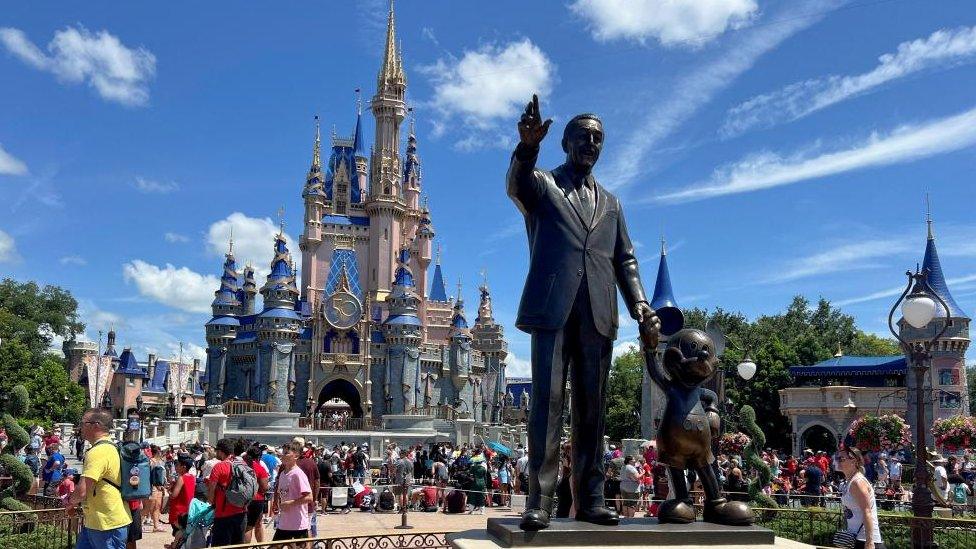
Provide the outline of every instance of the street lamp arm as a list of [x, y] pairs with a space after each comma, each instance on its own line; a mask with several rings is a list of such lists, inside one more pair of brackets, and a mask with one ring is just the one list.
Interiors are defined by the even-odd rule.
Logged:
[[900, 335], [899, 331], [895, 330], [893, 321], [894, 315], [899, 306], [904, 300], [911, 290], [914, 279], [914, 274], [910, 271], [906, 271], [908, 282], [906, 287], [899, 298], [895, 302], [890, 311], [888, 317], [888, 326], [890, 331], [900, 343], [905, 352], [911, 354], [912, 348], [910, 344]]

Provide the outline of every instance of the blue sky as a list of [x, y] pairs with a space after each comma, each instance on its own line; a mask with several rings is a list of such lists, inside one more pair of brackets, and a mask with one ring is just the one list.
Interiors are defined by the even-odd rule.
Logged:
[[[521, 219], [502, 189], [519, 111], [534, 90], [541, 93], [543, 114], [556, 118], [555, 131], [544, 144], [539, 165], [552, 167], [563, 161], [557, 138], [566, 119], [581, 111], [601, 114], [608, 138], [596, 174], [623, 199], [648, 293], [652, 292], [662, 231], [669, 243], [673, 285], [680, 305], [737, 310], [753, 316], [782, 310], [794, 294], [828, 298], [856, 317], [861, 328], [880, 334], [905, 270], [921, 260], [925, 242], [925, 194], [929, 192], [942, 261], [955, 296], [965, 311], [976, 312], [976, 188], [972, 176], [976, 162], [976, 15], [969, 1], [717, 0], [578, 0], [558, 2], [399, 0], [397, 17], [428, 195], [449, 281], [461, 275], [468, 304], [475, 303], [479, 269], [487, 268], [497, 308], [513, 350], [511, 373], [525, 373], [529, 339], [512, 326], [527, 263]], [[310, 158], [314, 114], [322, 116], [324, 133], [353, 131], [356, 87], [371, 97], [382, 50], [386, 2], [257, 4], [176, 2], [135, 6], [96, 1], [43, 10], [5, 1], [0, 21], [0, 274], [65, 286], [80, 300], [91, 338], [115, 325], [121, 344], [170, 355], [182, 340], [189, 352], [199, 353], [227, 237], [234, 226], [237, 256], [267, 270], [279, 206], [285, 206], [286, 233], [298, 236], [302, 214], [300, 193]], [[637, 335], [632, 322], [622, 324], [620, 348]]]

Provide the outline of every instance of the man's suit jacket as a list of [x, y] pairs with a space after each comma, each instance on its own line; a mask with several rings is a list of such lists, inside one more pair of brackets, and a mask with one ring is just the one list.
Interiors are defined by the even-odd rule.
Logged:
[[529, 332], [539, 329], [557, 329], [563, 327], [570, 314], [581, 283], [585, 276], [596, 328], [604, 337], [615, 338], [618, 322], [616, 287], [620, 289], [630, 311], [638, 301], [647, 301], [639, 275], [637, 262], [618, 199], [593, 180], [596, 202], [592, 219], [584, 219], [582, 207], [572, 181], [570, 167], [565, 164], [551, 171], [535, 169], [537, 151], [520, 145], [513, 154], [507, 177], [507, 192], [524, 216], [530, 252], [530, 265], [515, 324], [519, 329]]

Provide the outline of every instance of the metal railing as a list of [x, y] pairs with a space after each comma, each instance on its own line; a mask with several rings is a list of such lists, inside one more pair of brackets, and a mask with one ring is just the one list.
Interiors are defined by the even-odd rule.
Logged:
[[269, 405], [265, 403], [261, 403], [253, 401], [241, 400], [235, 400], [231, 399], [223, 403], [223, 410], [226, 415], [241, 415], [250, 412], [264, 412], [269, 411]]
[[228, 546], [224, 549], [241, 549], [245, 548], [254, 549], [419, 549], [423, 548], [442, 549], [448, 549], [452, 546], [446, 541], [446, 532], [435, 532], [433, 533], [421, 533], [382, 535], [349, 537], [309, 538], [301, 540], [275, 541]]
[[299, 427], [312, 430], [337, 431], [358, 431], [369, 430], [373, 428], [372, 419], [368, 417], [353, 418], [355, 417], [341, 418], [336, 422], [330, 418], [308, 418], [307, 416], [299, 418]]
[[[839, 512], [825, 509], [783, 509], [753, 508], [757, 518], [756, 523], [774, 531], [777, 536], [821, 547], [832, 547], [832, 535], [843, 526]], [[931, 525], [935, 540], [941, 549], [967, 549], [976, 547], [976, 519], [917, 518], [907, 515], [879, 514], [878, 518], [882, 540], [888, 549], [907, 549], [912, 547], [911, 537], [912, 525], [918, 521], [924, 521]]]
[[77, 537], [80, 521], [79, 517], [69, 517], [64, 509], [50, 509], [46, 510], [16, 511], [0, 512], [0, 548], [7, 549], [70, 549], [74, 547]]
[[457, 411], [452, 407], [448, 405], [433, 405], [429, 406], [413, 407], [404, 412], [409, 415], [417, 415], [431, 417], [435, 419], [450, 420], [456, 419]]

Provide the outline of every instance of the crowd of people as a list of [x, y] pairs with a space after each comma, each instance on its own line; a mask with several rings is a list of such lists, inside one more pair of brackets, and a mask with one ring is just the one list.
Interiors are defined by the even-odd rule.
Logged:
[[[75, 440], [63, 441], [60, 433], [31, 429], [31, 443], [19, 453], [35, 475], [35, 493], [62, 498], [69, 510], [81, 504], [86, 519], [78, 547], [134, 548], [145, 530], [171, 532], [170, 549], [216, 547], [245, 542], [273, 540], [298, 539], [316, 535], [318, 517], [324, 513], [424, 511], [431, 512], [483, 514], [488, 506], [519, 507], [528, 488], [528, 450], [520, 445], [512, 450], [498, 445], [442, 443], [401, 448], [394, 443], [372, 453], [367, 443], [340, 443], [329, 449], [298, 437], [278, 447], [236, 438], [161, 447], [144, 443], [141, 449], [148, 461], [149, 495], [136, 499], [124, 499], [119, 454], [109, 435], [113, 419], [103, 410], [87, 410]], [[910, 487], [901, 482], [912, 457], [904, 452], [861, 453], [852, 447], [832, 455], [807, 449], [799, 458], [768, 450], [760, 455], [772, 477], [760, 490], [781, 505], [857, 507], [847, 521], [859, 527], [861, 538], [877, 535], [877, 508], [892, 509], [911, 501]], [[604, 456], [606, 473], [605, 498], [623, 517], [654, 516], [671, 489], [667, 466], [658, 462], [654, 443], [647, 443], [637, 455], [628, 455], [612, 444]], [[934, 459], [933, 484], [940, 498], [960, 514], [973, 510], [976, 460], [969, 456]], [[719, 454], [716, 461], [717, 474], [729, 499], [749, 500], [749, 486], [759, 477], [755, 469], [743, 465], [743, 456]], [[572, 517], [571, 445], [564, 443], [554, 516]], [[72, 448], [85, 462], [82, 472], [68, 467], [62, 447]], [[701, 490], [692, 473], [686, 478], [693, 492]]]

